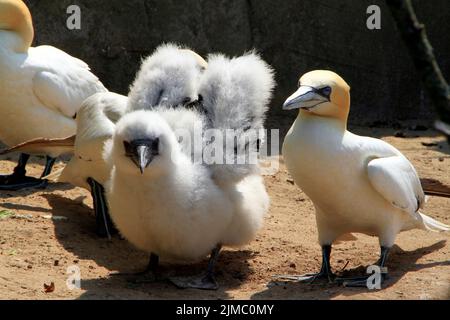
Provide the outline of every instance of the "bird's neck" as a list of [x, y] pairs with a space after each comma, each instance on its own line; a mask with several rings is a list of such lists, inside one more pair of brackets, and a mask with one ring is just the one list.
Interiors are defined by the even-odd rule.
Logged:
[[27, 51], [33, 42], [34, 33], [31, 15], [25, 4], [20, 0], [0, 0], [0, 30], [13, 32], [18, 35], [20, 40], [13, 49], [14, 51], [23, 53]]
[[329, 117], [319, 116], [303, 110], [300, 110], [296, 120], [299, 124], [303, 123], [307, 123], [312, 124], [319, 126], [326, 126], [332, 128], [334, 128], [339, 131], [343, 133], [347, 130], [347, 118], [341, 118]]

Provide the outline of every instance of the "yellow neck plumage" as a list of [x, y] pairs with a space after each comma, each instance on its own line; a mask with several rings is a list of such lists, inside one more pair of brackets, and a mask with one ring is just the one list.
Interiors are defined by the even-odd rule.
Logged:
[[11, 31], [15, 33], [19, 36], [21, 40], [18, 45], [15, 49], [18, 52], [26, 52], [31, 45], [34, 37], [34, 32], [33, 28], [31, 15], [26, 5], [20, 0], [0, 0], [0, 30]]

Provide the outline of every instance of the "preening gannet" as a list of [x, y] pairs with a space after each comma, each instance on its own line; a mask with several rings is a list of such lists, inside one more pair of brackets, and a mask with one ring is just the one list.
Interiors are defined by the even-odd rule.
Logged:
[[[102, 156], [104, 145], [111, 139], [115, 129], [115, 123], [128, 111], [128, 98], [114, 93], [107, 92], [96, 94], [85, 100], [77, 115], [77, 132], [71, 141], [67, 139], [62, 140], [73, 144], [69, 150], [74, 155], [64, 169], [47, 176], [47, 178], [69, 183], [90, 190], [93, 197], [96, 220], [96, 230], [98, 235], [110, 237], [110, 233], [113, 229], [109, 216], [107, 203], [104, 197], [104, 184], [110, 175], [110, 168]], [[199, 76], [207, 66], [205, 60], [193, 51], [171, 44], [159, 46], [152, 55], [145, 59], [133, 85], [130, 96], [132, 100], [138, 100], [142, 103], [131, 105], [151, 109], [159, 103], [158, 108], [163, 107], [194, 106], [197, 99], [196, 94]], [[61, 140], [57, 139], [38, 139], [9, 149], [13, 151], [32, 151], [38, 147], [50, 151], [61, 148]], [[159, 95], [153, 100], [153, 94]]]
[[[282, 151], [287, 167], [295, 182], [312, 200], [315, 207], [319, 240], [323, 254], [322, 268], [318, 274], [288, 277], [297, 280], [313, 280], [322, 276], [330, 281], [334, 278], [329, 262], [332, 243], [340, 236], [354, 232], [377, 236], [381, 247], [380, 267], [384, 267], [390, 249], [393, 245], [399, 232], [416, 228], [437, 231], [449, 231], [449, 227], [420, 212], [426, 200], [417, 174], [411, 163], [395, 148], [382, 140], [351, 134], [346, 128], [350, 105], [350, 87], [341, 77], [330, 71], [317, 70], [307, 73], [300, 78], [298, 90], [285, 101], [283, 110], [300, 109], [298, 116], [285, 139]], [[367, 286], [365, 277], [358, 280], [349, 279], [343, 283], [349, 286]]]
[[[31, 15], [25, 4], [20, 0], [0, 0], [0, 140], [8, 146], [14, 146], [38, 138], [63, 138], [74, 134], [76, 129], [75, 117], [79, 107], [86, 98], [95, 93], [107, 91], [95, 75], [90, 72], [87, 64], [54, 47], [48, 46], [31, 47], [34, 34]], [[12, 175], [0, 177], [0, 189], [10, 189], [15, 190], [25, 187], [44, 186], [46, 181], [25, 176], [25, 167], [30, 155], [21, 154], [18, 164]], [[49, 175], [54, 162], [54, 158], [58, 153], [48, 154], [46, 166], [42, 176]]]
[[[192, 149], [184, 148], [184, 140], [180, 142], [177, 136], [177, 130], [186, 129], [189, 133], [196, 122], [203, 128], [233, 129], [248, 124], [240, 134], [245, 134], [248, 129], [261, 127], [274, 82], [271, 69], [255, 53], [234, 59], [229, 59], [222, 56], [212, 56], [208, 61], [208, 68], [204, 71], [198, 93], [204, 97], [199, 108], [169, 108], [159, 105], [144, 111], [147, 99], [136, 100], [131, 108], [137, 111], [126, 114], [117, 124], [112, 143], [105, 150], [105, 161], [110, 161], [113, 168], [110, 181], [106, 184], [106, 192], [112, 219], [122, 235], [138, 248], [150, 253], [149, 269], [154, 272], [160, 257], [165, 260], [182, 262], [197, 261], [211, 253], [207, 272], [203, 277], [191, 279], [176, 278], [171, 280], [178, 286], [205, 289], [217, 289], [213, 270], [222, 246], [238, 246], [246, 244], [254, 238], [268, 209], [269, 201], [262, 178], [253, 165], [248, 164], [252, 169], [244, 169], [244, 164], [238, 165], [226, 164], [228, 172], [234, 176], [233, 183], [223, 174], [214, 175], [214, 171], [218, 171], [216, 165], [194, 162], [191, 156]], [[240, 149], [232, 149], [232, 159]]]

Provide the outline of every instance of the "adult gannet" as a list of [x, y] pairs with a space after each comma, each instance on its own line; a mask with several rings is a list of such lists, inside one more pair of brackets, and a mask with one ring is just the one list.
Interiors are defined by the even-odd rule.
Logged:
[[[95, 93], [107, 91], [95, 75], [90, 72], [87, 64], [54, 47], [48, 46], [31, 47], [34, 34], [31, 15], [25, 4], [20, 0], [0, 0], [0, 140], [8, 146], [12, 146], [38, 138], [60, 138], [67, 137], [75, 133], [76, 125], [74, 118], [84, 99]], [[29, 154], [21, 154], [18, 164], [10, 176], [0, 176], [0, 189], [11, 189], [16, 190], [24, 187], [41, 186], [45, 185], [46, 181], [27, 177], [25, 167], [29, 158]], [[58, 153], [47, 154], [47, 162], [42, 177], [49, 174]]]
[[[213, 174], [220, 165], [193, 161], [191, 154], [193, 148], [185, 148], [185, 140], [179, 141], [176, 130], [184, 129], [190, 132], [197, 122], [202, 128], [233, 129], [244, 129], [239, 133], [244, 136], [249, 129], [261, 127], [273, 85], [273, 76], [270, 68], [255, 53], [234, 59], [229, 59], [222, 56], [213, 56], [208, 59], [208, 66], [202, 78], [198, 93], [204, 97], [201, 108], [169, 108], [162, 106], [148, 109], [140, 103], [146, 99], [136, 101], [135, 111], [124, 115], [117, 124], [112, 143], [107, 146], [105, 153], [105, 161], [110, 161], [113, 168], [110, 180], [105, 187], [112, 219], [122, 235], [138, 248], [150, 253], [149, 269], [154, 272], [160, 257], [165, 260], [182, 262], [197, 261], [211, 253], [207, 272], [203, 277], [191, 279], [177, 278], [171, 279], [177, 286], [204, 289], [217, 289], [213, 269], [222, 246], [240, 246], [253, 240], [269, 207], [269, 200], [261, 176], [251, 163], [246, 165], [252, 169], [246, 169], [244, 165], [225, 164], [228, 173], [234, 177], [232, 183], [225, 174]], [[230, 159], [242, 150], [230, 148]], [[205, 135], [201, 144], [208, 143]]]
[[[298, 116], [285, 138], [282, 151], [287, 167], [295, 182], [313, 201], [316, 213], [319, 243], [322, 247], [322, 267], [319, 273], [310, 275], [286, 277], [297, 280], [312, 280], [322, 277], [332, 280], [333, 276], [329, 262], [332, 243], [340, 236], [354, 232], [377, 236], [381, 247], [380, 267], [384, 267], [390, 249], [393, 245], [399, 232], [417, 228], [436, 231], [448, 231], [449, 227], [420, 212], [425, 202], [425, 197], [417, 174], [411, 163], [395, 148], [384, 141], [368, 137], [357, 136], [346, 129], [350, 105], [350, 86], [335, 72], [318, 70], [307, 73], [300, 78], [298, 90], [285, 101], [283, 110], [300, 109]], [[349, 280], [344, 283], [350, 286], [366, 286], [366, 278], [357, 280]]]

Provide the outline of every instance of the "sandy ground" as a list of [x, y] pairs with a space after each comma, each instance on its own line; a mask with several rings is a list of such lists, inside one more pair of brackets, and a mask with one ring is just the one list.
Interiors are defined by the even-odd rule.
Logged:
[[[63, 184], [53, 184], [44, 191], [0, 192], [0, 214], [4, 216], [0, 221], [0, 299], [163, 299], [357, 299], [450, 299], [450, 234], [412, 231], [399, 235], [396, 245], [393, 249], [388, 264], [390, 278], [381, 290], [346, 288], [333, 284], [319, 282], [314, 284], [287, 283], [280, 285], [268, 285], [272, 275], [303, 273], [319, 270], [321, 260], [312, 202], [291, 181], [282, 162], [279, 171], [276, 175], [266, 177], [266, 184], [272, 200], [271, 208], [263, 229], [255, 241], [239, 250], [226, 249], [220, 257], [218, 265], [218, 278], [221, 288], [217, 291], [180, 290], [165, 282], [139, 285], [131, 284], [123, 277], [111, 277], [110, 273], [115, 271], [130, 272], [142, 270], [146, 266], [147, 256], [116, 236], [110, 241], [98, 238], [93, 231], [94, 223], [90, 193], [82, 189]], [[355, 128], [355, 132], [380, 137], [396, 146], [410, 158], [422, 177], [432, 177], [450, 185], [449, 165], [450, 161], [449, 150], [441, 138], [432, 132], [405, 131], [406, 138], [394, 137], [394, 130]], [[338, 271], [344, 268], [346, 274], [357, 275], [365, 272], [365, 267], [377, 261], [379, 248], [377, 239], [358, 234], [358, 241], [341, 243], [335, 246], [332, 255], [332, 267]], [[431, 197], [424, 212], [450, 225], [450, 199]], [[163, 272], [182, 274], [193, 274], [201, 272], [206, 264], [206, 260], [201, 263], [189, 266], [163, 266]], [[81, 289], [69, 290], [66, 285], [68, 266], [79, 266], [81, 273]], [[36, 176], [41, 172], [43, 160], [38, 158], [30, 167], [29, 172]], [[8, 172], [15, 164], [4, 157], [0, 164], [0, 172]], [[44, 284], [54, 283], [54, 291], [45, 293]], [[48, 219], [49, 215], [66, 217], [62, 220]], [[433, 143], [426, 147], [421, 143]], [[57, 167], [63, 166], [62, 161]]]

